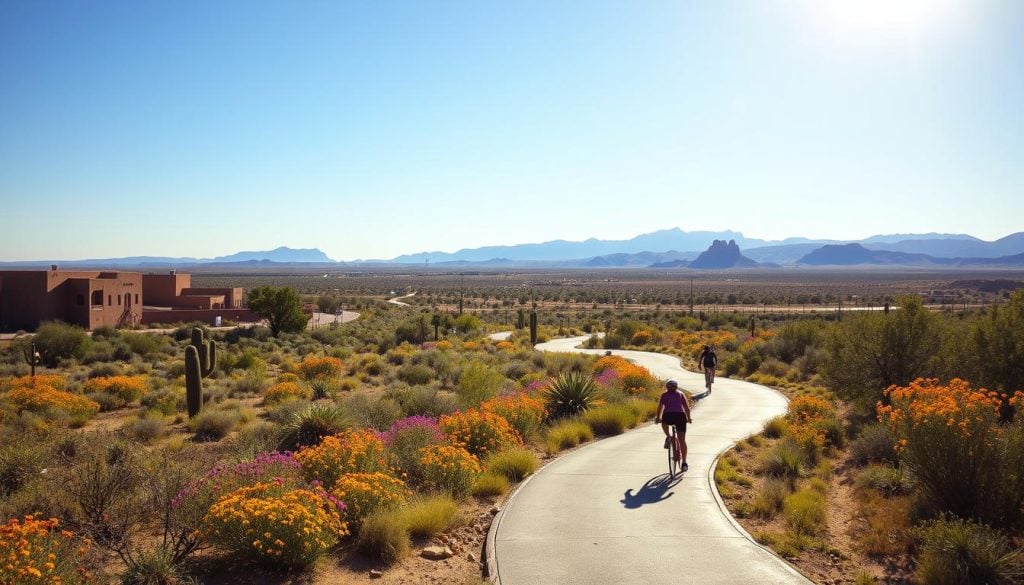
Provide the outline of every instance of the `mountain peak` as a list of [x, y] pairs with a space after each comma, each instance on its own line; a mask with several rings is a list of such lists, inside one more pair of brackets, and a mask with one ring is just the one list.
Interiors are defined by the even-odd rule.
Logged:
[[744, 256], [735, 240], [731, 239], [728, 241], [715, 239], [709, 248], [689, 264], [689, 268], [708, 269], [721, 269], [743, 267], [756, 267], [758, 263]]

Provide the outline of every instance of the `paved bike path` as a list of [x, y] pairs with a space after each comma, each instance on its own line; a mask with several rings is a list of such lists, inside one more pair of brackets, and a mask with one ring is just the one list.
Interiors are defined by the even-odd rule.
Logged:
[[[736, 380], [717, 379], [711, 395], [699, 403], [687, 432], [689, 472], [670, 481], [660, 426], [651, 425], [585, 446], [548, 464], [516, 492], [493, 523], [489, 541], [491, 578], [502, 585], [601, 585], [646, 585], [690, 583], [731, 585], [740, 583], [805, 585], [811, 583], [787, 564], [748, 539], [721, 508], [711, 488], [711, 467], [717, 455], [734, 442], [762, 429], [765, 421], [786, 411], [785, 398], [769, 388]], [[659, 379], [676, 378], [682, 387], [697, 394], [703, 390], [703, 375], [682, 370], [675, 356], [617, 349], [614, 353], [646, 367]], [[588, 338], [580, 336], [537, 345], [542, 351], [605, 353], [601, 350], [574, 349]]]

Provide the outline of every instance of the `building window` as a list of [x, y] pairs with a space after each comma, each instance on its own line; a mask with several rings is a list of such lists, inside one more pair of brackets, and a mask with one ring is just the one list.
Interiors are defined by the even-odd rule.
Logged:
[[77, 306], [84, 306], [85, 302], [85, 298], [83, 294], [77, 294], [76, 297], [76, 302]]
[[112, 295], [108, 295], [108, 306], [112, 306]]
[[134, 295], [135, 297], [134, 301], [136, 305], [139, 304], [139, 296], [137, 293]]
[[118, 305], [119, 307], [122, 303], [122, 296], [120, 293], [117, 297]]
[[98, 290], [91, 293], [91, 306], [102, 306], [102, 302], [103, 292], [102, 290]]

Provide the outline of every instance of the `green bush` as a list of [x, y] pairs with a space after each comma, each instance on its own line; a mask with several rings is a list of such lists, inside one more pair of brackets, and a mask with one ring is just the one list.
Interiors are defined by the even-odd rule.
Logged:
[[496, 473], [505, 477], [512, 482], [518, 482], [535, 472], [539, 464], [533, 452], [525, 448], [512, 448], [490, 456], [485, 463], [486, 470], [490, 473]]
[[342, 403], [342, 407], [358, 425], [375, 429], [379, 431], [386, 431], [394, 422], [403, 417], [403, 411], [400, 405], [394, 400], [386, 397], [372, 398], [362, 394], [358, 394], [345, 399]]
[[778, 416], [768, 421], [765, 426], [762, 435], [767, 438], [777, 438], [781, 437], [786, 433], [788, 426], [785, 416]]
[[400, 367], [397, 372], [397, 378], [413, 386], [420, 385], [424, 385], [429, 383], [435, 378], [435, 372], [429, 366], [421, 364], [413, 364], [409, 363]]
[[872, 489], [884, 495], [890, 496], [903, 493], [905, 489], [903, 474], [900, 469], [887, 466], [873, 465], [864, 469], [857, 477], [856, 483], [859, 488], [866, 489]]
[[145, 443], [149, 443], [163, 436], [166, 429], [166, 422], [160, 415], [154, 416], [145, 415], [128, 423], [127, 430], [130, 436], [139, 441]]
[[588, 410], [598, 399], [599, 388], [592, 376], [580, 372], [570, 371], [558, 376], [544, 391], [544, 397], [549, 417], [554, 419], [578, 415]]
[[920, 554], [918, 561], [918, 579], [924, 585], [972, 585], [977, 584], [1008, 585], [1021, 583], [1024, 578], [1024, 556], [1020, 550], [1015, 550], [1005, 535], [984, 525], [962, 520], [954, 519], [934, 521], [919, 530]]
[[787, 523], [796, 533], [811, 536], [819, 534], [825, 527], [826, 516], [824, 496], [817, 490], [802, 490], [792, 494], [785, 499], [783, 510]]
[[80, 358], [84, 356], [91, 342], [85, 330], [80, 327], [54, 321], [49, 321], [41, 324], [37, 330], [33, 340], [44, 364], [50, 367], [56, 367], [60, 359], [73, 358]]
[[467, 407], [477, 407], [483, 402], [496, 396], [505, 378], [497, 369], [478, 361], [474, 361], [464, 367], [459, 376], [457, 393], [461, 404]]
[[851, 458], [854, 463], [862, 466], [871, 463], [887, 463], [896, 464], [898, 460], [895, 448], [895, 441], [889, 429], [880, 422], [863, 427], [858, 437], [850, 445]]
[[421, 498], [411, 502], [402, 508], [401, 514], [408, 531], [413, 537], [427, 537], [442, 533], [454, 525], [458, 518], [458, 505], [450, 495], [440, 494]]
[[399, 510], [381, 510], [367, 516], [361, 524], [355, 546], [363, 553], [388, 565], [393, 564], [406, 556], [409, 552], [411, 545], [403, 515]]
[[458, 402], [456, 396], [449, 392], [443, 392], [427, 386], [417, 386], [412, 387], [398, 386], [389, 388], [384, 395], [398, 402], [406, 416], [414, 416], [418, 415], [436, 417], [453, 412], [458, 409]]
[[472, 495], [479, 497], [490, 497], [503, 495], [510, 487], [509, 480], [503, 475], [489, 472], [480, 475], [476, 480], [472, 488]]
[[49, 454], [38, 444], [8, 444], [0, 448], [0, 499], [16, 491], [24, 484], [39, 474], [50, 462]]
[[581, 420], [592, 428], [595, 435], [602, 436], [619, 435], [638, 423], [636, 415], [628, 406], [621, 404], [609, 404], [601, 407], [588, 410], [581, 415]]
[[123, 399], [115, 395], [104, 392], [94, 392], [86, 394], [86, 398], [95, 401], [99, 406], [99, 412], [108, 412], [122, 408], [127, 404]]
[[239, 421], [239, 413], [220, 410], [204, 410], [191, 421], [194, 429], [194, 440], [202, 442], [218, 441], [230, 434]]
[[548, 431], [545, 439], [547, 452], [553, 454], [566, 449], [574, 447], [582, 443], [593, 439], [594, 435], [592, 430], [589, 425], [578, 420], [565, 420], [551, 427]]
[[787, 439], [778, 443], [762, 457], [757, 470], [763, 474], [775, 477], [788, 479], [792, 483], [800, 475], [805, 462], [803, 452], [795, 443]]

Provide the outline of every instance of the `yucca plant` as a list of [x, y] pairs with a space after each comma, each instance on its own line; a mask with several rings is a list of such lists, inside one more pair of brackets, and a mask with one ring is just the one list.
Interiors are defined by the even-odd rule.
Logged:
[[314, 404], [303, 410], [295, 413], [281, 429], [278, 449], [282, 451], [296, 451], [301, 447], [314, 446], [320, 443], [324, 437], [336, 434], [352, 426], [351, 420], [345, 411], [335, 406], [326, 404]]
[[598, 396], [599, 389], [592, 376], [578, 372], [571, 371], [562, 374], [551, 383], [543, 393], [549, 418], [554, 419], [578, 415], [600, 402]]

